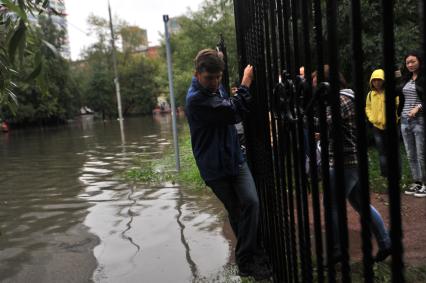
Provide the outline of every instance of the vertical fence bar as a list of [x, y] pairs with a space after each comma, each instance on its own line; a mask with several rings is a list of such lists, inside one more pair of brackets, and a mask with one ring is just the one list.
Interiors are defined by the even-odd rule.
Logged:
[[[286, 190], [285, 184], [283, 184], [285, 177], [285, 172], [280, 159], [282, 149], [280, 147], [280, 137], [278, 133], [278, 122], [279, 113], [271, 111], [271, 128], [273, 136], [274, 160], [273, 158], [275, 169], [275, 188], [274, 192], [275, 206], [277, 210], [276, 221], [279, 228], [278, 239], [278, 251], [282, 251], [282, 253], [278, 255], [278, 262], [281, 262], [281, 268], [277, 269], [283, 271], [279, 273], [278, 281], [288, 281], [288, 262], [287, 258], [288, 252], [288, 237], [286, 237], [285, 224], [286, 220], [284, 211], [286, 207], [283, 206], [283, 199], [282, 192]], [[280, 65], [281, 56], [279, 56], [278, 48], [281, 48], [283, 43], [282, 36], [282, 26], [279, 25], [278, 11], [280, 8], [280, 0], [270, 0], [269, 12], [270, 16], [270, 24], [269, 26], [271, 35], [273, 64], [272, 73], [272, 80], [274, 89], [275, 91], [275, 86], [279, 83]], [[276, 93], [273, 91], [270, 95], [270, 110], [274, 109], [273, 105], [276, 104]]]
[[[296, 119], [292, 124], [291, 130], [293, 159], [295, 185], [298, 232], [299, 238], [299, 252], [301, 264], [301, 276], [303, 282], [309, 282], [311, 266], [310, 250], [308, 255], [308, 245], [309, 238], [306, 238], [305, 222], [305, 218], [304, 216], [307, 211], [307, 207], [303, 204], [303, 194], [306, 188], [304, 174], [303, 154], [301, 151], [301, 145], [303, 145], [303, 121], [300, 120], [299, 103], [299, 94], [292, 85], [292, 107], [295, 111]], [[297, 76], [297, 71], [300, 66], [299, 40], [298, 15], [299, 1], [291, 0], [292, 22], [293, 39], [294, 65], [290, 72], [293, 79]]]
[[[332, 283], [336, 282], [336, 274], [335, 267], [331, 259], [333, 252], [333, 245], [334, 241], [331, 210], [331, 201], [329, 187], [330, 187], [329, 166], [329, 151], [328, 130], [326, 116], [325, 100], [321, 93], [317, 90], [314, 96], [317, 96], [318, 104], [319, 126], [319, 130], [321, 134], [320, 142], [321, 150], [321, 166], [322, 176], [323, 198], [326, 243], [327, 259], [327, 271], [328, 282]], [[324, 81], [324, 57], [323, 40], [322, 13], [321, 0], [314, 0], [314, 6], [315, 38], [317, 54], [317, 73], [318, 83]]]
[[[312, 91], [310, 79], [311, 66], [310, 43], [310, 35], [309, 31], [310, 27], [310, 19], [309, 14], [308, 1], [301, 1], [301, 16], [303, 40], [303, 57], [304, 59], [303, 63], [304, 67], [307, 72], [305, 72], [306, 80], [304, 81], [298, 76], [294, 78], [299, 89], [296, 98], [298, 117], [299, 156], [301, 179], [301, 196], [303, 216], [303, 226], [305, 242], [305, 247], [304, 256], [306, 259], [306, 282], [312, 282], [313, 278], [310, 229], [309, 212], [307, 182], [306, 166], [304, 161], [306, 157], [305, 156], [306, 149], [304, 148], [305, 140], [305, 126], [303, 108], [306, 100], [311, 98], [312, 94]], [[311, 184], [315, 181], [311, 178]]]
[[[289, 282], [299, 282], [299, 278], [296, 235], [296, 228], [294, 210], [294, 197], [293, 190], [294, 190], [292, 173], [293, 171], [292, 167], [290, 139], [290, 125], [283, 108], [280, 116], [279, 127], [280, 143], [283, 150], [280, 159], [286, 173], [284, 181], [286, 184], [286, 190], [282, 191], [285, 208], [286, 234], [288, 241], [288, 247], [287, 247], [289, 254], [287, 258], [289, 266]], [[285, 58], [285, 65], [282, 59], [281, 79], [284, 83], [287, 78], [286, 78], [283, 71], [292, 69], [294, 59], [291, 55], [292, 51], [291, 46], [289, 24], [291, 19], [290, 16], [290, 9], [289, 0], [281, 0], [283, 20], [284, 44], [284, 50], [281, 50], [281, 58]], [[285, 99], [285, 95], [283, 92], [280, 99]]]
[[[307, 136], [309, 145], [310, 167], [312, 199], [314, 226], [315, 246], [317, 265], [317, 282], [320, 283], [324, 282], [323, 252], [320, 205], [317, 168], [316, 147], [316, 143], [314, 137], [314, 114], [312, 110], [311, 112], [305, 113], [307, 122], [307, 130], [308, 134]], [[302, 1], [302, 7], [304, 54], [305, 60], [304, 64], [305, 72], [305, 84], [304, 88], [305, 90], [303, 99], [307, 101], [312, 99], [312, 95], [311, 74], [312, 70], [310, 36], [310, 32], [311, 26], [309, 22], [310, 17], [309, 12], [312, 8], [312, 7], [308, 1]], [[309, 230], [309, 225], [306, 226]]]
[[[274, 81], [274, 75], [276, 67], [276, 62], [274, 62], [274, 51], [273, 33], [270, 22], [270, 6], [271, 4], [269, 0], [259, 1], [260, 13], [262, 16], [263, 38], [266, 72], [266, 84], [265, 95], [267, 99], [265, 102], [270, 110], [270, 102]], [[277, 181], [275, 178], [274, 186], [267, 191], [267, 195], [268, 203], [272, 211], [272, 215], [269, 219], [273, 227], [270, 227], [271, 231], [274, 235], [272, 243], [274, 247], [272, 251], [276, 267], [280, 261], [279, 249], [280, 243], [279, 245], [280, 240], [277, 231], [277, 223], [278, 225], [276, 200], [274, 197], [276, 191]], [[276, 139], [274, 131], [274, 125], [271, 125], [270, 115], [268, 111], [268, 125], [267, 129], [272, 130], [272, 135], [269, 140], [270, 141]], [[277, 166], [276, 160], [274, 157], [273, 161], [273, 165], [275, 176], [279, 175], [279, 169]], [[277, 152], [277, 148], [275, 144], [272, 145], [272, 154], [276, 157]], [[276, 279], [281, 280], [281, 273], [276, 273]]]
[[300, 1], [294, 0], [290, 0], [291, 6], [292, 31], [293, 49], [294, 57], [293, 55], [294, 60], [294, 64], [292, 69], [289, 70], [293, 78], [294, 78], [296, 74], [296, 70], [299, 68], [300, 64], [299, 43], [299, 38], [298, 21], [297, 12], [298, 2]]
[[[338, 50], [337, 27], [337, 0], [329, 0], [327, 3], [327, 23], [330, 70], [330, 91], [327, 97], [331, 107], [332, 123], [331, 131], [334, 168], [334, 180], [335, 195], [331, 194], [331, 203], [335, 202], [337, 208], [338, 231], [342, 264], [342, 282], [351, 282], [350, 273], [349, 257], [348, 246], [349, 246], [348, 239], [347, 219], [345, 190], [339, 189], [344, 187], [344, 178], [343, 145], [340, 109], [340, 93]], [[335, 230], [337, 227], [331, 227]]]
[[363, 82], [363, 66], [362, 43], [362, 34], [361, 9], [360, 0], [351, 0], [351, 24], [353, 53], [352, 54], [352, 64], [354, 77], [355, 93], [356, 120], [357, 130], [357, 144], [359, 180], [360, 184], [362, 201], [361, 204], [361, 221], [362, 231], [361, 229], [363, 255], [364, 277], [365, 282], [372, 283], [374, 279], [372, 251], [370, 222], [371, 223], [370, 203], [369, 186], [368, 167], [367, 144], [365, 108], [365, 104]]
[[278, 40], [278, 44], [279, 64], [279, 73], [280, 75], [283, 70], [287, 60], [286, 61], [285, 54], [289, 52], [285, 52], [284, 31], [284, 24], [283, 5], [282, 0], [276, 0], [276, 12]]
[[[285, 259], [287, 265], [285, 269], [287, 270], [286, 282], [293, 283], [293, 274], [295, 269], [293, 264], [291, 251], [292, 243], [290, 232], [289, 207], [289, 202], [287, 186], [285, 159], [285, 144], [284, 121], [281, 109], [281, 99], [283, 95], [282, 83], [281, 88], [279, 93], [275, 93], [275, 97], [273, 98], [276, 102], [276, 107], [279, 112], [275, 115], [278, 139], [278, 154], [277, 158], [281, 172], [280, 180], [282, 185], [279, 189], [282, 222], [284, 223], [284, 232], [283, 230], [285, 248], [286, 252]], [[289, 19], [284, 8], [283, 0], [278, 0], [276, 1], [278, 33], [278, 43], [279, 47], [278, 52], [280, 60], [279, 71], [280, 77], [282, 73], [286, 68], [286, 65], [290, 64], [290, 54], [288, 26]]]
[[[288, 195], [289, 187], [287, 184], [288, 179], [292, 177], [287, 175], [288, 170], [288, 166], [286, 166], [286, 160], [288, 143], [286, 138], [288, 133], [286, 130], [285, 123], [282, 112], [279, 112], [278, 115], [277, 120], [279, 147], [279, 161], [281, 165], [282, 171], [282, 183], [283, 185], [280, 191], [282, 200], [283, 209], [284, 231], [286, 250], [287, 251], [286, 256], [288, 276], [287, 282], [292, 283], [294, 279], [294, 273], [297, 273], [297, 265], [295, 266], [292, 255], [294, 254], [292, 248], [295, 245], [293, 241], [295, 239], [291, 235], [294, 230], [294, 226], [291, 222], [295, 217], [291, 218], [289, 213], [290, 207], [290, 198]], [[279, 100], [281, 96], [275, 99]]]
[[[319, 97], [315, 98], [318, 100], [319, 128], [321, 135], [320, 143], [321, 149], [321, 160], [322, 182], [323, 192], [324, 214], [324, 218], [326, 237], [327, 264], [328, 282], [332, 283], [336, 281], [336, 273], [334, 265], [331, 260], [333, 253], [333, 247], [334, 239], [332, 231], [331, 201], [329, 187], [330, 187], [329, 162], [329, 154], [328, 149], [329, 147], [325, 103], [324, 99], [318, 91], [314, 94]], [[317, 54], [317, 77], [318, 83], [324, 81], [324, 58], [323, 37], [321, 0], [314, 0], [314, 6], [315, 38]]]
[[289, 26], [290, 20], [290, 15], [289, 13], [290, 9], [289, 0], [282, 0], [283, 16], [284, 20], [283, 24], [284, 32], [284, 36], [285, 56], [286, 60], [285, 61], [286, 63], [283, 67], [282, 71], [286, 69], [286, 70], [290, 70], [293, 69], [293, 63], [291, 54], [293, 53], [291, 48], [290, 35], [290, 30]]
[[[395, 138], [397, 135], [397, 127], [395, 113], [395, 99], [393, 95], [395, 93], [394, 58], [395, 53], [394, 42], [394, 20], [393, 18], [394, 0], [382, 0], [383, 40], [384, 65], [386, 82], [385, 88], [386, 98], [385, 96], [386, 112], [386, 138], [389, 146], [387, 150], [387, 159], [389, 167], [389, 172], [399, 172], [399, 141]], [[404, 273], [402, 235], [401, 209], [400, 188], [399, 184], [400, 174], [388, 174], [388, 184], [390, 207], [391, 227], [390, 234], [392, 245], [392, 282], [404, 282]]]

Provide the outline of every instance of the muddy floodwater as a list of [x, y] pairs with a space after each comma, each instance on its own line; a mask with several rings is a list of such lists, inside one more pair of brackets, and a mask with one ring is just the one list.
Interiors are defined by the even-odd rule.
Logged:
[[[0, 136], [0, 282], [207, 282], [240, 281], [232, 273], [233, 266], [232, 247], [234, 240], [221, 205], [208, 190], [197, 191], [174, 184], [163, 184], [159, 186], [148, 186], [125, 183], [119, 174], [134, 165], [134, 159], [138, 157], [147, 162], [160, 158], [172, 142], [170, 116], [161, 116], [125, 119], [122, 132], [117, 121], [106, 122], [96, 121], [90, 116], [84, 116], [65, 126], [43, 129], [33, 129], [17, 130]], [[182, 118], [179, 122], [180, 131], [186, 124]]]

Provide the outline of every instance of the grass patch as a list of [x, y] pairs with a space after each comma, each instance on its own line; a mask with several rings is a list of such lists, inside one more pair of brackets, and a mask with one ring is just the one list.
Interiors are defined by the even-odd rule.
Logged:
[[135, 159], [133, 167], [125, 171], [122, 175], [126, 181], [148, 184], [160, 184], [166, 182], [170, 182], [175, 183], [196, 189], [200, 189], [205, 188], [205, 184], [201, 177], [193, 156], [189, 132], [188, 128], [184, 127], [179, 138], [180, 162], [180, 171], [176, 173], [175, 166], [175, 156], [173, 147], [168, 148], [164, 153], [162, 157], [154, 161], [146, 162], [143, 157]]
[[[181, 168], [180, 172], [175, 172], [175, 159], [173, 147], [168, 148], [160, 159], [153, 161], [147, 162], [142, 158], [135, 159], [133, 168], [126, 170], [122, 175], [127, 181], [148, 184], [159, 184], [165, 182], [169, 182], [178, 183], [185, 186], [197, 189], [205, 188], [205, 183], [201, 178], [193, 156], [188, 127], [183, 127], [180, 135], [179, 142]], [[380, 169], [378, 151], [374, 146], [370, 146], [368, 152], [370, 188], [372, 192], [381, 193], [386, 193], [388, 185], [387, 179], [380, 175]], [[411, 175], [404, 147], [402, 144], [400, 150], [402, 165], [401, 187], [411, 183]]]
[[[374, 282], [381, 283], [388, 283], [392, 282], [391, 262], [385, 262], [383, 263], [378, 263], [374, 265], [373, 270], [375, 275]], [[404, 273], [405, 278], [406, 282], [415, 283], [426, 282], [426, 266], [421, 266], [417, 267], [411, 266], [406, 266]], [[352, 282], [358, 283], [364, 282], [362, 262], [352, 264]]]
[[[373, 146], [371, 146], [368, 151], [369, 169], [369, 175], [370, 187], [371, 191], [379, 193], [387, 193], [388, 184], [387, 179], [380, 175], [380, 169], [379, 158], [377, 149]], [[402, 144], [400, 147], [401, 164], [402, 168], [402, 172], [400, 183], [402, 187], [411, 183], [411, 175], [406, 155], [404, 146]]]

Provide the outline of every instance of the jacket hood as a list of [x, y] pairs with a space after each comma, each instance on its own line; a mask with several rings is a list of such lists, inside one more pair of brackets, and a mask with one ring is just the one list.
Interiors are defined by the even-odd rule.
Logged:
[[380, 79], [384, 81], [385, 81], [385, 74], [383, 69], [375, 69], [377, 70], [373, 71], [372, 76], [371, 74], [369, 85], [370, 83], [370, 88], [372, 88], [372, 80], [375, 79]]

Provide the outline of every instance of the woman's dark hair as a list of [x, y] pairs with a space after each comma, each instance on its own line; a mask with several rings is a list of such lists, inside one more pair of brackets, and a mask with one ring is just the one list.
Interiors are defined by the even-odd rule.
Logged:
[[402, 72], [401, 70], [402, 76], [402, 80], [404, 83], [408, 82], [411, 78], [412, 77], [412, 73], [410, 72], [409, 71], [406, 66], [406, 60], [409, 56], [413, 56], [417, 58], [419, 62], [419, 65], [418, 76], [422, 76], [424, 66], [423, 65], [423, 57], [421, 52], [412, 50], [414, 51], [412, 51], [408, 52], [404, 57], [403, 63], [402, 66]]
[[212, 49], [205, 49], [200, 51], [199, 51], [194, 61], [195, 65], [195, 70], [199, 73], [205, 72], [214, 73], [218, 73], [223, 71], [225, 66], [223, 60], [220, 55], [216, 50]]

